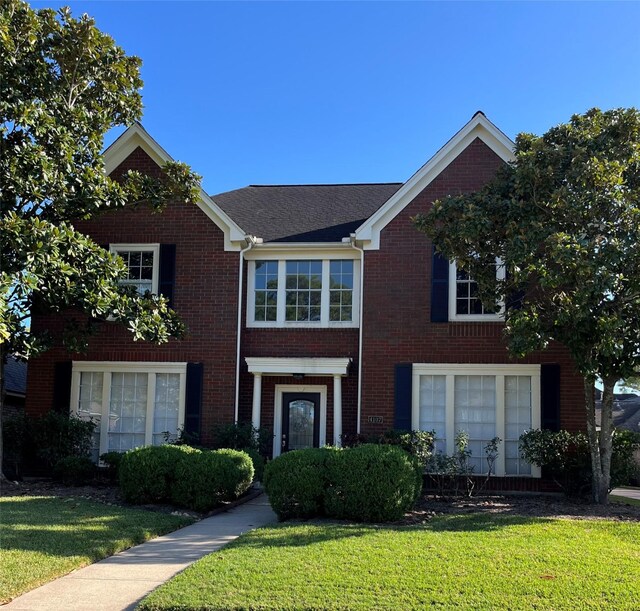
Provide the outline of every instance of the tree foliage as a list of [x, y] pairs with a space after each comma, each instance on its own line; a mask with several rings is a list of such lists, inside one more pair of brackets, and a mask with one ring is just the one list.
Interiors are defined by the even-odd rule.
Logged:
[[[431, 236], [438, 251], [462, 265], [478, 283], [481, 298], [488, 307], [503, 295], [507, 306], [504, 312], [506, 340], [511, 353], [519, 357], [547, 347], [554, 340], [567, 347], [585, 381], [589, 428], [593, 428], [592, 457], [604, 479], [608, 478], [611, 444], [610, 402], [615, 381], [632, 375], [640, 364], [640, 210], [640, 112], [634, 108], [603, 111], [593, 109], [549, 130], [541, 137], [523, 133], [517, 137], [513, 162], [505, 166], [492, 183], [475, 193], [451, 197], [435, 202], [431, 211], [414, 219], [417, 227]], [[605, 386], [602, 431], [596, 441], [592, 390], [596, 377], [602, 378]], [[496, 279], [494, 263], [497, 256], [506, 267], [505, 279]]]
[[[171, 198], [192, 203], [197, 198], [199, 179], [183, 163], [167, 163], [159, 180], [130, 170], [118, 181], [105, 175], [102, 155], [104, 135], [110, 128], [129, 125], [140, 118], [142, 112], [140, 58], [129, 56], [86, 15], [73, 19], [68, 8], [35, 10], [19, 0], [2, 0], [0, 18], [0, 338], [3, 352], [16, 351], [25, 355], [42, 350], [59, 341], [72, 350], [82, 349], [97, 320], [112, 319], [128, 326], [134, 338], [161, 342], [184, 333], [184, 327], [163, 297], [148, 294], [140, 297], [133, 288], [118, 285], [126, 272], [123, 262], [74, 228], [73, 221], [90, 219], [103, 212], [127, 206], [147, 205], [158, 211]], [[33, 307], [46, 312], [58, 312], [72, 308], [88, 315], [88, 323], [71, 316], [63, 334], [56, 338], [45, 332], [35, 335], [26, 327]]]

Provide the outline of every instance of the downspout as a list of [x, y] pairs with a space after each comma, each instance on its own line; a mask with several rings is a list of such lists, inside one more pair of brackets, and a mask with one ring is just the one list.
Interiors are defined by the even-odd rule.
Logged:
[[351, 234], [350, 239], [350, 245], [360, 253], [359, 300], [359, 335], [358, 358], [358, 383], [357, 406], [357, 434], [360, 434], [361, 428], [362, 394], [362, 375], [363, 333], [363, 317], [364, 295], [364, 250], [356, 245], [355, 234]]
[[257, 239], [252, 236], [245, 236], [248, 244], [245, 248], [241, 249], [239, 255], [239, 272], [238, 303], [237, 326], [236, 366], [235, 381], [235, 394], [234, 421], [237, 425], [239, 416], [239, 397], [240, 375], [241, 338], [242, 325], [243, 291], [244, 261], [244, 254], [253, 247]]

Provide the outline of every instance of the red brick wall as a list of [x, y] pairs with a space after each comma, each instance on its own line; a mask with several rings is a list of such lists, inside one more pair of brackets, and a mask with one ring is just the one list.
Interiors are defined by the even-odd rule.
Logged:
[[[366, 433], [381, 432], [392, 425], [394, 416], [394, 364], [399, 363], [512, 363], [501, 337], [502, 323], [479, 322], [461, 323], [430, 323], [430, 310], [432, 243], [412, 226], [411, 217], [429, 209], [433, 201], [444, 196], [477, 190], [492, 177], [502, 162], [481, 140], [476, 139], [382, 231], [380, 250], [365, 252], [364, 279], [364, 310], [362, 431]], [[553, 346], [543, 353], [531, 355], [524, 363], [561, 363], [561, 427], [573, 430], [584, 429], [583, 387], [566, 352], [558, 346]], [[368, 415], [384, 416], [383, 425], [367, 424]]]
[[[53, 386], [53, 366], [56, 361], [70, 360], [203, 362], [204, 368], [202, 432], [205, 439], [214, 423], [232, 422], [234, 418], [237, 310], [238, 252], [224, 252], [223, 233], [196, 205], [172, 203], [161, 214], [153, 213], [146, 208], [124, 209], [106, 213], [91, 221], [75, 223], [77, 228], [93, 237], [97, 243], [168, 243], [176, 245], [176, 275], [174, 307], [188, 328], [187, 337], [182, 341], [173, 340], [160, 346], [145, 342], [134, 342], [127, 330], [111, 323], [105, 323], [96, 337], [92, 338], [88, 354], [70, 355], [58, 348], [30, 361], [27, 409], [29, 413], [43, 413], [51, 409]], [[136, 149], [115, 172], [119, 174], [125, 167], [156, 174], [159, 167], [140, 149]], [[60, 329], [60, 318], [35, 316], [32, 322], [34, 329]]]

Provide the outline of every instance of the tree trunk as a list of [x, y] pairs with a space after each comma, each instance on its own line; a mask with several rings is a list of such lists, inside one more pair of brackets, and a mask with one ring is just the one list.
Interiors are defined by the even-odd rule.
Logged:
[[0, 344], [0, 482], [3, 483], [8, 481], [4, 474], [3, 467], [3, 416], [5, 397], [4, 362], [5, 364], [5, 352], [4, 347]]
[[593, 393], [594, 384], [592, 379], [585, 378], [584, 385], [586, 409], [587, 413], [587, 430], [590, 450], [592, 470], [592, 489], [593, 501], [598, 504], [608, 504], [608, 499], [611, 479], [610, 475], [613, 431], [612, 416], [613, 393], [617, 378], [608, 377], [603, 380], [603, 388], [600, 432], [596, 427], [594, 392]]

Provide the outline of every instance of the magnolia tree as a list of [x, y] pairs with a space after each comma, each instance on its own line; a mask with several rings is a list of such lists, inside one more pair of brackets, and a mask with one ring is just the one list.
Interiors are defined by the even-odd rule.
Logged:
[[[503, 299], [507, 306], [504, 312], [506, 342], [511, 353], [518, 357], [546, 348], [552, 340], [566, 346], [584, 380], [584, 396], [593, 475], [593, 499], [600, 504], [608, 501], [612, 444], [612, 404], [615, 381], [631, 376], [640, 363], [640, 112], [632, 108], [603, 112], [597, 109], [572, 117], [570, 122], [553, 128], [541, 137], [521, 133], [516, 140], [514, 161], [503, 168], [492, 183], [474, 194], [455, 196], [436, 202], [430, 211], [413, 219], [417, 228], [431, 236], [438, 251], [450, 259], [455, 259], [477, 280], [481, 299], [489, 306]], [[593, 385], [598, 377], [604, 383], [601, 428], [596, 427]], [[496, 260], [507, 268], [503, 279], [496, 277]]]
[[[72, 18], [69, 9], [35, 11], [19, 0], [2, 0], [0, 16], [0, 383], [5, 356], [10, 352], [28, 357], [59, 342], [71, 350], [81, 350], [92, 330], [106, 318], [127, 326], [135, 339], [163, 342], [184, 332], [183, 325], [162, 296], [137, 294], [134, 288], [118, 285], [126, 272], [123, 262], [74, 228], [73, 223], [123, 206], [147, 205], [158, 210], [170, 199], [192, 202], [197, 198], [199, 179], [183, 163], [166, 163], [158, 180], [130, 171], [116, 182], [105, 175], [102, 155], [104, 134], [113, 127], [130, 125], [142, 114], [140, 59], [128, 56], [109, 36], [99, 31], [90, 17]], [[63, 332], [54, 337], [50, 332], [32, 333], [27, 325], [34, 306], [41, 312], [57, 312], [70, 309], [83, 313], [83, 318], [71, 317]]]

